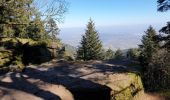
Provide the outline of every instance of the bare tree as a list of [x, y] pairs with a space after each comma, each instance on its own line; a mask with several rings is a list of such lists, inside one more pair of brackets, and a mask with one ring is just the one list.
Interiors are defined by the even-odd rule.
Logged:
[[68, 3], [64, 0], [35, 0], [33, 4], [34, 7], [35, 5], [35, 7], [40, 13], [40, 14], [45, 22], [47, 20], [50, 18], [54, 18], [53, 19], [59, 22], [62, 22], [64, 17], [63, 15], [67, 12]]

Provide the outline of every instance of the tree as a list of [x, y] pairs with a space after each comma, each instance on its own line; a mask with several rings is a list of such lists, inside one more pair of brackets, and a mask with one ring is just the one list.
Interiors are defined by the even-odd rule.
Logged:
[[35, 40], [42, 40], [46, 38], [50, 38], [47, 36], [47, 34], [44, 27], [44, 23], [42, 22], [40, 17], [38, 16], [36, 16], [34, 20], [30, 22], [27, 28], [26, 29], [27, 33], [25, 37], [23, 38], [27, 38]]
[[138, 59], [140, 55], [140, 50], [137, 48], [132, 48], [130, 49], [129, 49], [127, 53], [127, 57], [131, 59], [132, 60], [138, 60]]
[[0, 0], [0, 30], [1, 36], [9, 37], [13, 37], [13, 36], [17, 37], [21, 37], [25, 36], [26, 32], [25, 29], [26, 31], [27, 25], [28, 25], [30, 21], [30, 17], [32, 13], [31, 14], [32, 10], [32, 7], [30, 5], [32, 4], [33, 0]]
[[122, 59], [123, 57], [123, 52], [119, 49], [117, 50], [116, 51], [114, 57], [115, 55], [115, 59]]
[[[158, 36], [157, 34], [155, 39], [152, 38], [148, 39], [153, 41], [147, 46], [146, 44], [145, 48], [147, 47], [146, 51], [141, 51], [144, 53], [140, 53], [144, 56], [140, 56], [143, 58], [139, 61], [143, 63], [142, 64], [144, 68], [143, 77], [144, 86], [146, 90], [160, 90], [169, 89], [170, 87], [170, 67], [170, 31], [170, 24], [168, 21], [167, 25], [160, 30], [160, 34]], [[169, 10], [170, 8], [170, 0], [158, 0], [158, 11], [164, 12]], [[145, 41], [148, 40], [147, 38]], [[155, 47], [155, 48], [152, 47], [156, 46]], [[146, 54], [145, 56], [143, 55]], [[154, 41], [154, 45], [153, 43]], [[159, 46], [161, 47], [158, 47]], [[147, 55], [149, 56], [146, 56]], [[156, 84], [153, 84], [154, 83]]]
[[88, 59], [87, 56], [88, 58], [87, 51], [87, 41], [85, 36], [82, 36], [82, 39], [80, 44], [82, 45], [78, 47], [77, 55], [77, 59], [83, 59], [84, 61]]
[[159, 46], [158, 42], [155, 38], [157, 34], [155, 30], [154, 30], [152, 26], [150, 26], [145, 33], [145, 36], [144, 34], [141, 41], [142, 43], [140, 46], [141, 51], [140, 58], [140, 62], [142, 66], [147, 66], [151, 61], [152, 56], [157, 50]]
[[109, 48], [105, 53], [105, 59], [108, 60], [115, 58], [114, 57], [114, 51], [113, 50]]
[[[67, 2], [66, 4], [65, 0], [53, 0], [49, 1], [45, 0], [0, 0], [0, 36], [7, 37], [14, 37], [27, 38], [31, 38], [35, 40], [44, 38], [44, 36], [49, 38], [46, 33], [44, 28], [44, 24], [48, 22], [49, 22], [49, 20], [46, 19], [50, 19], [50, 22], [52, 21], [51, 19], [54, 19], [58, 21], [62, 20], [64, 14], [67, 10]], [[57, 29], [59, 27], [55, 27], [56, 30]], [[41, 5], [44, 4], [46, 5]]]
[[[166, 51], [168, 50], [164, 48], [161, 48], [161, 49], [154, 53], [152, 57], [152, 62], [150, 62], [149, 66], [147, 67], [150, 67], [146, 70], [145, 74], [145, 78], [143, 79], [145, 79], [144, 84], [146, 88], [147, 86], [147, 89], [154, 90], [158, 90], [169, 89], [170, 87], [170, 60], [170, 52]], [[154, 83], [156, 84], [153, 84]]]
[[158, 5], [158, 11], [164, 12], [170, 9], [170, 0], [159, 0], [157, 1]]
[[56, 21], [61, 22], [63, 21], [63, 17], [65, 16], [63, 16], [68, 10], [68, 3], [64, 0], [34, 0], [34, 3], [33, 4], [36, 9], [40, 12], [41, 16], [43, 19], [43, 21], [48, 22], [48, 19], [51, 18], [55, 20]]
[[141, 65], [143, 69], [143, 79], [145, 88], [149, 90], [152, 89], [156, 88], [158, 87], [154, 87], [158, 84], [153, 85], [152, 83], [155, 79], [156, 81], [156, 74], [160, 74], [158, 73], [154, 73], [157, 72], [157, 69], [161, 68], [159, 67], [152, 66], [155, 64], [155, 59], [153, 58], [159, 58], [154, 55], [157, 55], [159, 48], [159, 44], [156, 38], [155, 38], [157, 35], [156, 31], [154, 30], [152, 26], [150, 26], [145, 33], [145, 35], [143, 35], [141, 42], [143, 43], [140, 46], [141, 51], [140, 58], [139, 60]]
[[98, 32], [95, 30], [95, 26], [94, 22], [90, 19], [89, 23], [88, 21], [87, 29], [85, 33], [86, 34], [82, 36], [81, 44], [80, 45], [77, 52], [78, 56], [78, 58], [80, 58], [84, 60], [99, 60], [103, 59], [102, 52], [102, 44], [99, 38]]
[[159, 35], [158, 36], [158, 41], [163, 43], [162, 47], [165, 48], [167, 48], [167, 50], [170, 50], [170, 22], [168, 22], [166, 26], [165, 26], [160, 30], [161, 34]]
[[59, 33], [59, 29], [54, 19], [53, 18], [49, 18], [46, 24], [46, 30], [48, 34], [51, 38], [53, 41], [58, 40], [57, 37], [57, 36]]

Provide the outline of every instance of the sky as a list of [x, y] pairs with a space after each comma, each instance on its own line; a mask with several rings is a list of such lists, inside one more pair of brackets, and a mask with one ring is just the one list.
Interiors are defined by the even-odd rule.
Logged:
[[117, 25], [115, 26], [122, 25], [127, 25], [146, 24], [158, 24], [164, 22], [166, 22], [170, 17], [169, 18], [170, 13], [162, 13], [157, 11], [157, 4], [156, 0], [67, 0], [67, 1], [69, 4], [68, 11], [65, 15], [65, 20], [63, 24], [61, 24], [62, 29], [63, 28], [74, 27], [84, 27], [87, 23], [89, 19], [90, 18], [92, 18], [95, 22], [97, 27], [98, 26], [106, 26]]
[[169, 11], [167, 12], [158, 12], [157, 9], [157, 0], [66, 0], [69, 4], [68, 11], [65, 15], [64, 22], [59, 24], [60, 29], [61, 29], [59, 37], [61, 38], [63, 42], [74, 46], [78, 46], [80, 42], [82, 34], [86, 33], [85, 32], [86, 26], [90, 18], [95, 22], [96, 29], [99, 33], [101, 39], [103, 43], [104, 47], [109, 48], [118, 49], [118, 48], [122, 49], [133, 48], [137, 47], [140, 44], [141, 38], [145, 30], [151, 25], [158, 31], [160, 28], [166, 25], [166, 22], [170, 20], [170, 15]]

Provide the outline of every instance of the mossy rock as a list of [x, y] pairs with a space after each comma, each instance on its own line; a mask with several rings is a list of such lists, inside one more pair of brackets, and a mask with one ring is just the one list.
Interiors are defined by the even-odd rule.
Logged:
[[120, 93], [118, 94], [111, 98], [114, 100], [132, 100], [133, 99], [132, 92], [130, 88], [128, 88], [126, 89]]
[[141, 79], [142, 78], [138, 75], [134, 73], [128, 73], [126, 74], [127, 80], [125, 79], [118, 81], [116, 81], [106, 86], [112, 87], [110, 88], [112, 89], [111, 96], [111, 100], [133, 100], [133, 99], [137, 97], [135, 96], [141, 94], [139, 93], [143, 91], [143, 85]]

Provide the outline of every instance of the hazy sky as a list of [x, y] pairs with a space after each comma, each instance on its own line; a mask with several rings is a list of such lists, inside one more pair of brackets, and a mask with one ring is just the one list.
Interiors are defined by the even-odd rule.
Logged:
[[84, 27], [90, 17], [95, 21], [97, 26], [101, 26], [120, 25], [125, 25], [144, 24], [157, 24], [168, 21], [170, 17], [170, 13], [165, 13], [157, 12], [157, 0], [67, 0], [69, 3], [69, 11], [65, 16], [65, 21], [62, 25], [61, 23], [61, 27]]

